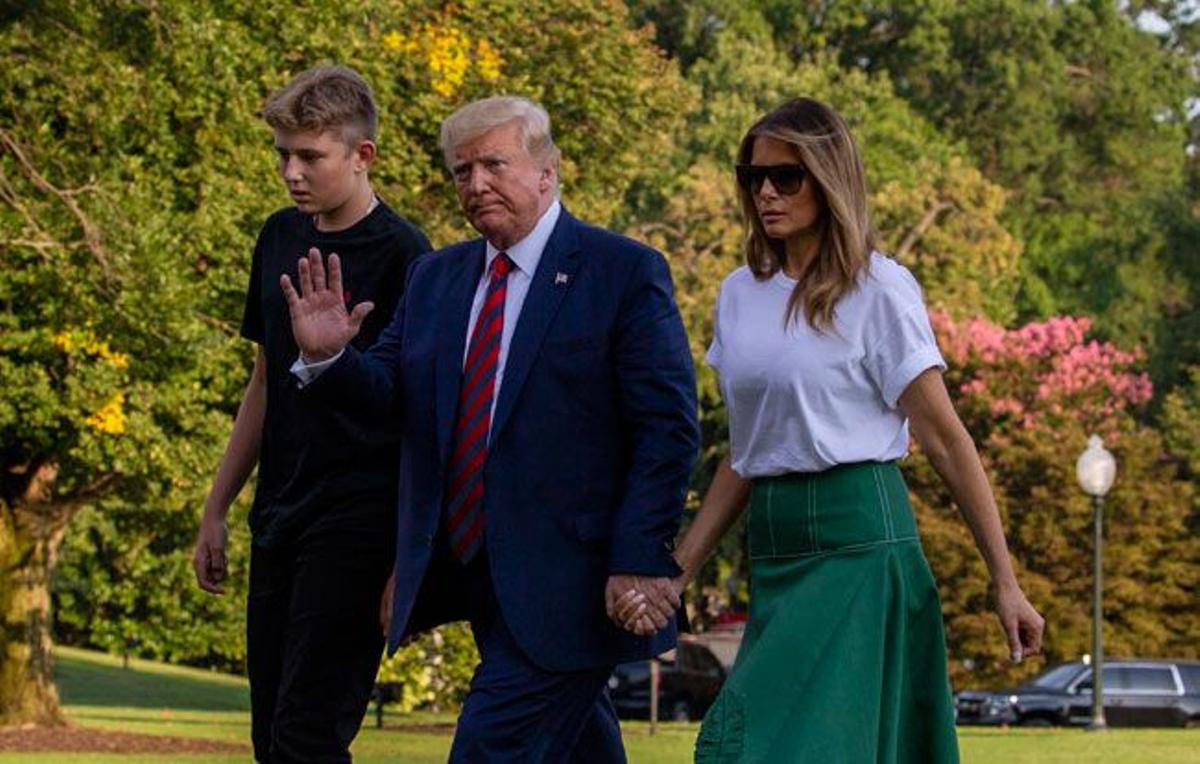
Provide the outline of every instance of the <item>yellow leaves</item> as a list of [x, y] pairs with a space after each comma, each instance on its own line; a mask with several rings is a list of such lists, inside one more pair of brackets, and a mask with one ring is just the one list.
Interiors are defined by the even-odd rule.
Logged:
[[430, 88], [439, 95], [448, 99], [464, 85], [472, 71], [484, 82], [494, 82], [502, 76], [503, 60], [498, 50], [483, 38], [474, 40], [447, 15], [436, 23], [424, 22], [410, 35], [394, 30], [383, 36], [382, 43], [385, 49], [394, 53], [419, 59], [423, 62], [430, 77]]
[[427, 24], [424, 29], [430, 44], [426, 48], [426, 56], [429, 68], [433, 75], [432, 88], [441, 95], [448, 97], [463, 83], [470, 65], [470, 39], [466, 33], [452, 27], [434, 27]]
[[391, 51], [409, 53], [414, 51], [407, 49], [410, 43], [404, 36], [397, 31], [393, 31], [384, 36], [382, 41], [385, 48]]
[[480, 77], [486, 81], [491, 82], [498, 80], [501, 75], [503, 62], [499, 53], [486, 39], [479, 39], [476, 45], [476, 64]]
[[[100, 362], [91, 368], [101, 368], [105, 366], [117, 371], [125, 371], [129, 365], [128, 355], [113, 350], [107, 340], [99, 338], [91, 329], [67, 329], [59, 332], [52, 337], [52, 344], [67, 356], [86, 356]], [[100, 408], [84, 418], [84, 424], [100, 432], [111, 435], [120, 435], [126, 433], [125, 393], [117, 392], [112, 394]], [[114, 380], [111, 371], [100, 378], [108, 378], [110, 383]], [[101, 394], [93, 389], [85, 398]], [[90, 388], [90, 384], [85, 383], [85, 389]]]
[[124, 410], [125, 397], [123, 393], [117, 393], [100, 409], [86, 419], [86, 424], [102, 432], [113, 435], [122, 435], [126, 429], [126, 416]]
[[106, 340], [99, 339], [91, 330], [61, 331], [53, 337], [53, 343], [60, 350], [69, 355], [79, 352], [97, 358], [119, 370], [125, 370], [128, 366], [129, 360], [127, 355], [119, 352], [113, 351]]

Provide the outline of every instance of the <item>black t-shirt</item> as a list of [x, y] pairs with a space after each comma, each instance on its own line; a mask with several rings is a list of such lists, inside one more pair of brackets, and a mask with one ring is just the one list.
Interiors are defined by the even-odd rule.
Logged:
[[278, 211], [266, 221], [255, 247], [241, 335], [264, 346], [266, 362], [267, 404], [261, 445], [256, 493], [249, 520], [255, 544], [268, 547], [292, 538], [325, 512], [368, 506], [394, 511], [399, 440], [396, 428], [363, 429], [335, 411], [315, 410], [311, 403], [301, 401], [296, 377], [288, 371], [298, 356], [285, 299], [278, 279], [286, 272], [298, 289], [297, 261], [315, 246], [325, 255], [339, 254], [348, 307], [367, 300], [376, 304], [351, 344], [362, 351], [371, 345], [389, 323], [402, 295], [409, 264], [430, 248], [427, 238], [415, 227], [381, 202], [370, 214], [348, 229], [331, 232], [318, 231], [312, 217], [292, 207]]

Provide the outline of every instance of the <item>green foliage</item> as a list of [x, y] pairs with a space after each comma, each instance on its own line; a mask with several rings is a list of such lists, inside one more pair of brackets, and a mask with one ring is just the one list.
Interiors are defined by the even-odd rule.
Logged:
[[437, 711], [457, 707], [465, 697], [479, 657], [470, 629], [465, 623], [456, 623], [440, 627], [417, 637], [400, 647], [396, 653], [381, 662], [377, 682], [398, 682], [401, 686], [401, 695], [395, 704], [400, 711], [408, 712], [420, 709]]
[[[1174, 390], [1166, 397], [1162, 419], [1165, 440], [1170, 452], [1180, 458], [1187, 473], [1195, 480], [1200, 479], [1200, 366], [1189, 368], [1189, 383]], [[1196, 518], [1200, 522], [1200, 511]]]
[[54, 522], [0, 527], [53, 527], [59, 535], [39, 539], [47, 567], [57, 562], [62, 531], [67, 530], [56, 597], [62, 638], [181, 661], [236, 667], [243, 657], [240, 599], [245, 590], [246, 537], [235, 515], [230, 594], [216, 601], [195, 592], [187, 561], [198, 513], [248, 375], [250, 348], [236, 337], [253, 238], [269, 211], [288, 203], [272, 168], [271, 135], [257, 114], [267, 94], [310, 65], [334, 61], [358, 68], [374, 86], [381, 109], [381, 156], [373, 174], [380, 194], [443, 242], [467, 235], [437, 149], [439, 122], [460, 104], [487, 94], [518, 91], [542, 100], [555, 116], [564, 153], [564, 190], [573, 210], [597, 222], [609, 221], [646, 167], [644, 152], [666, 147], [691, 93], [645, 32], [631, 30], [623, 3], [571, 0], [445, 4], [422, 0], [299, 5], [184, 2], [155, 5], [123, 0], [88, 3], [50, 0], [5, 13], [0, 26], [0, 224], [0, 434], [5, 506], [47, 508]]
[[[711, 337], [711, 312], [719, 278], [740, 264], [740, 233], [728, 168], [739, 140], [754, 119], [789, 97], [805, 94], [831, 103], [850, 120], [863, 149], [882, 246], [915, 272], [930, 303], [958, 320], [984, 316], [1001, 325], [1066, 311], [1095, 316], [1097, 334], [1150, 351], [1145, 367], [1169, 389], [1197, 356], [1196, 183], [1195, 159], [1188, 160], [1185, 96], [1196, 93], [1195, 71], [1188, 72], [1186, 51], [1196, 26], [1176, 4], [1024, 3], [1017, 0], [923, 0], [853, 4], [768, 0], [731, 4], [632, 2], [638, 17], [656, 23], [658, 42], [679, 59], [703, 95], [680, 144], [677, 180], [646, 201], [634, 233], [669, 252], [697, 360]], [[1018, 365], [994, 380], [987, 406], [977, 407], [960, 388], [980, 370], [964, 358], [948, 377], [993, 478], [1024, 582], [1049, 615], [1051, 655], [1072, 658], [1086, 651], [1088, 508], [1073, 483], [1072, 459], [1103, 409], [1092, 400], [1044, 400], [1028, 387], [1034, 370]], [[1186, 536], [1195, 527], [1194, 466], [1181, 472], [1178, 459], [1194, 451], [1194, 385], [1160, 401], [1123, 410], [1112, 424], [1123, 476], [1113, 495], [1112, 620], [1115, 650], [1145, 654], [1189, 651], [1197, 625], [1183, 605], [1196, 594], [1197, 552]], [[988, 608], [986, 571], [941, 482], [918, 453], [908, 464], [927, 548], [943, 584], [956, 676], [966, 677], [965, 660], [981, 668], [974, 681], [1009, 677], [996, 625]], [[711, 602], [744, 602], [742, 546], [737, 529], [724, 540], [699, 589]], [[722, 406], [711, 372], [700, 365], [701, 414], [705, 429], [704, 467], [693, 484], [701, 492], [727, 444]], [[1058, 419], [1051, 430], [1026, 430], [1017, 422], [998, 423], [990, 404], [1002, 398]], [[1131, 25], [1138, 6], [1152, 5], [1174, 24], [1168, 40]], [[1161, 405], [1166, 432], [1161, 436], [1144, 424]], [[1154, 596], [1133, 595], [1154, 586]]]
[[[1191, 105], [1200, 94], [1195, 59], [1200, 16], [1190, 2], [1115, 3], [1109, 0], [1069, 3], [1032, 3], [1021, 0], [902, 0], [885, 3], [819, 3], [796, 0], [758, 0], [737, 4], [664, 2], [634, 2], [639, 15], [660, 25], [658, 40], [692, 70], [718, 58], [724, 36], [744, 41], [747, 61], [783, 56], [799, 63], [829, 57], [841, 71], [886, 74], [898, 99], [930, 123], [942, 138], [931, 143], [962, 142], [967, 163], [1006, 191], [1007, 202], [998, 221], [1025, 251], [1019, 265], [1019, 301], [1002, 314], [985, 301], [990, 317], [1011, 320], [1016, 310], [1026, 319], [1059, 314], [1094, 314], [1104, 335], [1148, 349], [1156, 383], [1176, 384], [1182, 368], [1200, 359], [1193, 316], [1197, 295], [1194, 249], [1197, 191], [1185, 178], [1196, 169], [1200, 113]], [[1151, 28], [1133, 23], [1145, 11], [1162, 21]], [[754, 89], [765, 74], [757, 72], [734, 89]], [[776, 80], [785, 67], [776, 63], [764, 77]], [[852, 119], [860, 113], [839, 103]], [[1189, 227], [1190, 237], [1170, 234]], [[870, 156], [870, 139], [860, 134]]]
[[[682, 169], [668, 182], [637, 200], [628, 232], [668, 254], [697, 369], [704, 448], [689, 504], [693, 508], [727, 448], [724, 408], [713, 372], [702, 359], [712, 336], [713, 309], [722, 278], [742, 263], [742, 223], [738, 213], [731, 168], [741, 136], [760, 115], [799, 93], [830, 102], [851, 121], [863, 150], [874, 193], [872, 199], [882, 246], [915, 272], [931, 301], [959, 315], [987, 315], [1000, 320], [1011, 317], [1019, 273], [1020, 244], [999, 221], [1008, 195], [970, 166], [959, 151], [894, 94], [888, 77], [843, 70], [827, 55], [794, 63], [774, 48], [769, 37], [721, 33], [707, 43], [707, 56], [694, 60], [687, 76], [702, 90], [701, 106], [689, 115], [686, 140], [680, 142], [672, 164]], [[729, 602], [729, 592], [743, 590], [746, 573], [739, 528], [725, 537], [718, 554], [728, 564], [708, 568], [699, 587], [715, 602]]]
[[223, 597], [214, 597], [196, 588], [190, 562], [196, 522], [192, 503], [167, 509], [111, 507], [111, 502], [102, 502], [81, 512], [63, 546], [54, 585], [57, 638], [65, 644], [89, 645], [111, 652], [242, 673], [245, 668], [245, 604], [249, 550], [244, 503], [230, 518], [232, 574]]
[[[1162, 458], [1167, 449], [1161, 434], [1138, 422], [1137, 413], [1151, 393], [1140, 356], [1085, 338], [1090, 322], [1061, 319], [1008, 331], [982, 321], [956, 322], [935, 315], [940, 343], [951, 367], [946, 377], [966, 426], [976, 440], [993, 487], [1019, 577], [1028, 596], [1047, 618], [1046, 662], [1074, 660], [1090, 651], [1091, 615], [1092, 504], [1077, 484], [1073, 465], [1091, 433], [1100, 433], [1118, 461], [1117, 481], [1105, 501], [1104, 592], [1106, 651], [1113, 656], [1197, 656], [1195, 638], [1200, 620], [1194, 606], [1200, 580], [1200, 545], [1195, 534], [1195, 482], [1176, 462]], [[938, 580], [946, 619], [953, 677], [957, 683], [980, 684], [1010, 681], [1036, 670], [1041, 664], [1016, 669], [1007, 661], [1007, 648], [989, 606], [988, 575], [965, 524], [952, 512], [953, 500], [925, 457], [918, 451], [905, 463], [927, 553]]]
[[[1073, 486], [1068, 458], [1097, 421], [1114, 437], [1122, 474], [1111, 500], [1111, 643], [1114, 651], [1194, 653], [1196, 548], [1169, 538], [1197, 530], [1196, 371], [1200, 358], [1200, 268], [1194, 255], [1200, 208], [1197, 114], [1184, 106], [1196, 90], [1197, 15], [1183, 2], [1030, 3], [1010, 0], [868, 2], [616, 0], [279, 3], [44, 0], [0, 12], [0, 493], [0, 557], [56, 566], [57, 633], [66, 640], [190, 663], [237, 668], [244, 657], [242, 599], [248, 554], [241, 504], [233, 521], [232, 582], [224, 600], [195, 591], [187, 562], [196, 519], [248, 375], [251, 348], [236, 336], [253, 236], [269, 212], [289, 202], [274, 174], [270, 132], [256, 116], [267, 94], [310, 65], [336, 61], [360, 69], [376, 90], [381, 112], [380, 156], [372, 176], [381, 195], [444, 244], [472, 234], [459, 213], [437, 146], [439, 124], [458, 104], [496, 92], [523, 92], [548, 106], [563, 153], [563, 197], [572, 211], [645, 240], [668, 254], [699, 374], [704, 453], [688, 503], [694, 508], [728, 442], [715, 376], [703, 362], [719, 281], [741, 263], [741, 237], [730, 167], [737, 144], [754, 119], [791, 96], [808, 95], [830, 102], [849, 119], [864, 150], [881, 247], [914, 271], [931, 303], [957, 322], [980, 316], [999, 326], [1063, 312], [1096, 317], [1096, 333], [1122, 347], [1145, 346], [1160, 399], [1099, 417], [1096, 401], [1040, 400], [1028, 382], [1045, 368], [960, 359], [948, 379], [987, 460], [1029, 593], [1049, 610], [1051, 654], [1068, 658], [1086, 650], [1088, 507]], [[969, 657], [989, 678], [1004, 675], [1002, 645], [986, 606], [986, 577], [969, 535], [919, 454], [909, 464], [930, 558], [941, 579], [957, 673]], [[452, 704], [465, 688], [475, 653], [465, 628], [456, 625], [417, 639], [384, 665], [381, 676], [405, 682], [404, 708]], [[729, 534], [701, 586], [711, 609], [747, 597], [740, 529]], [[1054, 427], [1030, 429], [991, 410], [998, 400], [1044, 414], [1058, 404]], [[1162, 16], [1166, 32], [1150, 33], [1130, 22], [1145, 10]], [[981, 376], [993, 381], [986, 394], [961, 388]]]

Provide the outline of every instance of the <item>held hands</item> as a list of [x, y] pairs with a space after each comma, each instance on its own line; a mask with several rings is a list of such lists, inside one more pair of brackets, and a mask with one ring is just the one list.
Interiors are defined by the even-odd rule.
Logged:
[[339, 256], [332, 253], [328, 259], [328, 279], [320, 251], [312, 247], [306, 257], [299, 260], [298, 270], [300, 293], [296, 292], [288, 275], [281, 275], [280, 284], [288, 304], [294, 337], [305, 361], [313, 362], [326, 360], [338, 354], [357, 334], [364, 319], [375, 306], [370, 302], [358, 303], [349, 314], [346, 309]]
[[630, 575], [612, 575], [608, 580], [605, 593], [606, 609], [609, 616], [618, 626], [639, 636], [649, 636], [665, 627], [673, 620], [675, 611], [679, 608], [681, 587], [678, 581], [665, 577], [654, 577]]
[[1020, 662], [1023, 658], [1040, 653], [1045, 621], [1029, 602], [1016, 583], [997, 587], [995, 598], [995, 609], [1009, 644], [1011, 657], [1014, 662]]
[[201, 523], [192, 559], [193, 568], [200, 588], [210, 593], [218, 595], [223, 594], [222, 582], [228, 577], [228, 570], [226, 552], [228, 540], [228, 530], [224, 521], [210, 516], [206, 513]]

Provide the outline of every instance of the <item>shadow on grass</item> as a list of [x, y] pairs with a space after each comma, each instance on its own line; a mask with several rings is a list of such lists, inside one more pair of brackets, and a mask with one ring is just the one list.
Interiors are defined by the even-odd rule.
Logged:
[[62, 702], [67, 705], [215, 711], [250, 711], [249, 695], [247, 686], [229, 682], [216, 682], [199, 672], [192, 676], [181, 672], [168, 673], [146, 670], [135, 665], [127, 669], [117, 664], [60, 652], [56, 657], [55, 670], [56, 680]]

